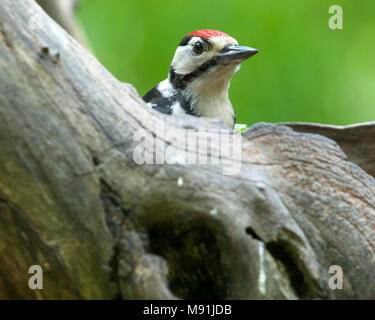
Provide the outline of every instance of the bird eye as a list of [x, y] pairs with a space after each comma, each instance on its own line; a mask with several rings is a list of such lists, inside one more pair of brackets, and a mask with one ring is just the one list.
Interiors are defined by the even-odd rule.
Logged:
[[202, 54], [205, 48], [203, 43], [199, 41], [198, 41], [194, 43], [193, 48], [194, 53], [198, 55]]

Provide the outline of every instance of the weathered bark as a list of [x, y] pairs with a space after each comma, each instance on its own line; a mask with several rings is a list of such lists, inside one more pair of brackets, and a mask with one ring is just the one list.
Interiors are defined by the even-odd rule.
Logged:
[[38, 3], [46, 12], [52, 18], [72, 36], [87, 48], [91, 50], [89, 43], [85, 34], [79, 23], [77, 21], [75, 17], [75, 9], [77, 5], [77, 0], [36, 0]]
[[[1, 0], [0, 5], [0, 298], [106, 298], [140, 299], [153, 298], [293, 299], [304, 298], [375, 298], [374, 254], [375, 238], [375, 180], [358, 166], [347, 160], [345, 154], [334, 141], [319, 135], [300, 133], [282, 125], [258, 124], [243, 134], [241, 168], [236, 176], [223, 175], [223, 155], [219, 164], [198, 165], [164, 164], [137, 165], [133, 160], [136, 144], [132, 138], [141, 130], [154, 136], [158, 150], [165, 141], [170, 161], [186, 153], [192, 157], [197, 151], [185, 147], [185, 136], [171, 133], [173, 129], [195, 128], [198, 136], [202, 137], [222, 126], [218, 121], [188, 116], [172, 117], [160, 114], [148, 108], [131, 85], [120, 83], [84, 49], [71, 38], [31, 0]], [[28, 267], [37, 264], [44, 268], [44, 290], [28, 289]], [[344, 273], [343, 290], [331, 290], [328, 285], [330, 265], [340, 265]], [[211, 143], [211, 157], [215, 160], [219, 146]], [[236, 157], [227, 155], [224, 160], [238, 164]], [[160, 130], [160, 123], [164, 123], [166, 134]], [[27, 23], [33, 18], [34, 28]]]
[[332, 139], [338, 143], [348, 157], [348, 160], [354, 162], [371, 175], [375, 177], [375, 122], [366, 122], [368, 123], [363, 123], [346, 126], [323, 125], [311, 123], [283, 123], [286, 125], [294, 129], [295, 131], [306, 132], [323, 135]]

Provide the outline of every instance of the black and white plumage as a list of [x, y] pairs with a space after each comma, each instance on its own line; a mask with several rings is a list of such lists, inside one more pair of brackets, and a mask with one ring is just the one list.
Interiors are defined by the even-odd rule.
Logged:
[[222, 32], [214, 30], [199, 30], [185, 36], [180, 43], [176, 51], [169, 71], [168, 78], [161, 82], [149, 91], [143, 98], [151, 107], [160, 112], [171, 115], [186, 114], [215, 118], [220, 118], [228, 127], [233, 127], [235, 122], [235, 114], [228, 96], [230, 81], [233, 74], [239, 70], [241, 62], [257, 53], [256, 49], [240, 46], [235, 39]]

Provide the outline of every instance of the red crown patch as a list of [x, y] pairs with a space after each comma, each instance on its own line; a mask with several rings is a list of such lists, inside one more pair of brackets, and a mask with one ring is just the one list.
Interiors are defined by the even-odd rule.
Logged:
[[189, 36], [197, 36], [202, 37], [208, 39], [214, 37], [228, 37], [232, 38], [232, 37], [225, 33], [217, 30], [213, 30], [203, 29], [202, 30], [198, 30], [188, 34], [186, 37]]

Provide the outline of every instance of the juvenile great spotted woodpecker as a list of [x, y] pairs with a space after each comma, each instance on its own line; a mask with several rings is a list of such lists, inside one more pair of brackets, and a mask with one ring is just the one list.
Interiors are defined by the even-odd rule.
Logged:
[[256, 54], [258, 50], [250, 47], [238, 46], [238, 42], [230, 36], [220, 31], [214, 30], [199, 30], [186, 35], [181, 41], [174, 55], [169, 71], [168, 78], [158, 84], [142, 97], [151, 107], [163, 113], [170, 114], [185, 114], [214, 118], [220, 118], [224, 124], [230, 127], [234, 126], [236, 117], [228, 96], [228, 90], [232, 76], [239, 70], [241, 62]]

